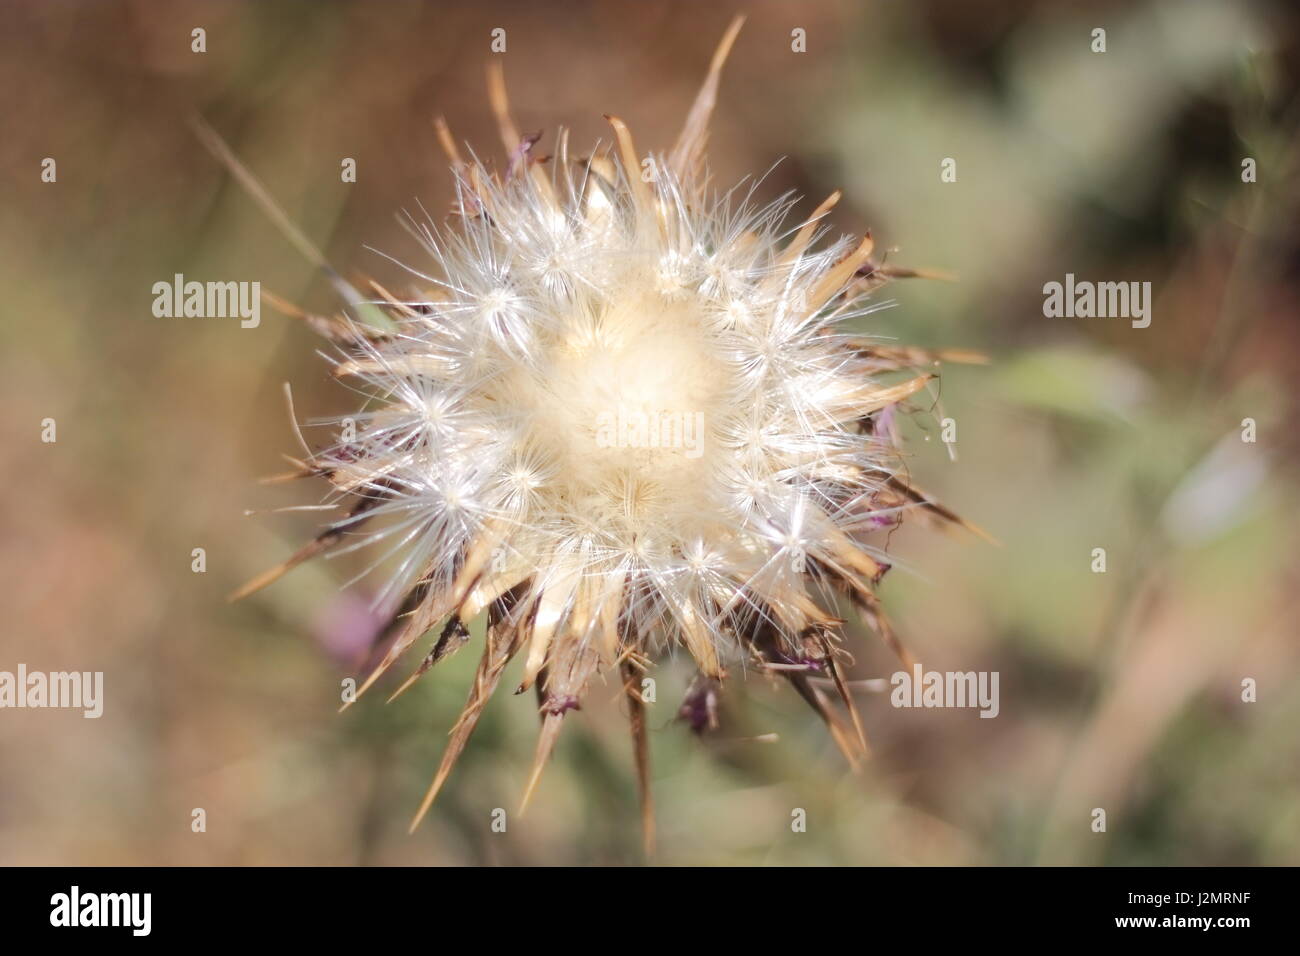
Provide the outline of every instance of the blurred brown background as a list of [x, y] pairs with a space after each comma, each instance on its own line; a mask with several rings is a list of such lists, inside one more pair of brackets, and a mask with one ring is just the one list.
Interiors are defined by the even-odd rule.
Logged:
[[[417, 252], [394, 213], [446, 209], [451, 183], [429, 121], [445, 114], [455, 135], [500, 162], [483, 81], [492, 28], [507, 30], [506, 74], [521, 129], [572, 128], [575, 145], [608, 136], [602, 112], [626, 118], [644, 150], [668, 148], [733, 10], [750, 13], [722, 83], [710, 163], [719, 185], [769, 169], [760, 196], [798, 190], [803, 213], [836, 187], [846, 190], [834, 224], [847, 233], [870, 227], [897, 263], [951, 270], [959, 282], [895, 282], [863, 330], [911, 343], [985, 349], [991, 366], [945, 370], [942, 408], [906, 423], [916, 480], [998, 537], [1002, 546], [904, 528], [884, 594], [902, 632], [928, 668], [1000, 672], [1001, 715], [893, 709], [880, 693], [861, 699], [878, 755], [855, 779], [800, 701], [756, 678], [731, 681], [722, 731], [701, 743], [671, 718], [688, 672], [665, 665], [651, 726], [663, 863], [1300, 864], [1300, 669], [1296, 486], [1300, 258], [1297, 12], [1287, 4], [1192, 0], [1094, 4], [977, 0], [859, 3], [6, 3], [0, 13], [0, 436], [3, 440], [0, 669], [105, 671], [105, 713], [0, 710], [0, 862], [114, 864], [625, 863], [641, 858], [631, 763], [613, 684], [596, 688], [566, 731], [529, 815], [515, 818], [537, 724], [531, 699], [497, 698], [433, 813], [413, 838], [405, 832], [473, 673], [474, 653], [459, 655], [390, 707], [377, 695], [336, 716], [340, 680], [357, 670], [357, 595], [339, 588], [361, 565], [347, 558], [306, 567], [241, 606], [222, 595], [315, 533], [320, 515], [242, 513], [316, 501], [321, 488], [257, 485], [296, 449], [279, 388], [292, 382], [301, 418], [352, 411], [307, 329], [266, 309], [255, 331], [228, 319], [154, 319], [152, 285], [179, 272], [192, 279], [248, 280], [316, 310], [335, 308], [334, 295], [196, 141], [186, 119], [206, 116], [341, 271], [404, 281], [370, 246], [412, 262]], [[1154, 322], [1043, 318], [1041, 285], [1064, 277], [1153, 282]], [[896, 666], [866, 633], [853, 631], [857, 678], [886, 677]], [[937, 439], [942, 414], [958, 421], [955, 461]], [[489, 831], [492, 808], [512, 811], [507, 834]], [[341, 158], [357, 159], [358, 182], [340, 183]], [[1241, 183], [1241, 158], [1257, 159], [1259, 182]], [[1107, 548], [1108, 573], [1090, 572], [1092, 548]], [[789, 831], [793, 807], [808, 810], [808, 833]], [[1092, 807], [1108, 809], [1108, 832], [1091, 832]], [[1107, 53], [1090, 52], [1091, 29], [1107, 28]], [[957, 159], [958, 182], [940, 183], [942, 158]], [[1258, 703], [1241, 702], [1242, 678], [1258, 680]], [[57, 159], [57, 183], [40, 182], [42, 158]], [[58, 443], [40, 443], [44, 418], [57, 419]], [[207, 53], [191, 53], [192, 28], [207, 29]], [[1258, 422], [1258, 443], [1239, 440], [1245, 417]], [[207, 573], [190, 571], [194, 547], [207, 549]], [[793, 28], [807, 30], [807, 53], [791, 52]], [[194, 807], [207, 811], [207, 832], [190, 832]]]

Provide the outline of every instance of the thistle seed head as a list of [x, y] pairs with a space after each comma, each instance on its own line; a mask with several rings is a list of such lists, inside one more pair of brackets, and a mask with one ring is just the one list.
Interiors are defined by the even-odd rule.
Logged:
[[[789, 681], [823, 719], [852, 763], [866, 755], [865, 736], [840, 671], [838, 591], [901, 653], [873, 591], [888, 565], [868, 535], [914, 507], [956, 521], [903, 480], [890, 413], [934, 378], [907, 369], [935, 364], [940, 354], [874, 345], [847, 332], [845, 323], [872, 310], [865, 295], [891, 273], [874, 259], [871, 236], [823, 241], [833, 195], [807, 221], [789, 223], [793, 198], [757, 205], [753, 186], [713, 193], [703, 172], [703, 141], [723, 61], [740, 25], [736, 21], [726, 36], [679, 140], [670, 153], [642, 155], [622, 121], [611, 116], [612, 144], [575, 156], [563, 131], [546, 162], [537, 153], [538, 136], [520, 137], [509, 114], [499, 72], [490, 74], [490, 90], [509, 158], [503, 175], [462, 157], [444, 124], [438, 128], [457, 177], [457, 194], [446, 224], [411, 223], [426, 255], [412, 265], [420, 291], [401, 301], [379, 290], [392, 327], [382, 330], [347, 320], [317, 320], [341, 347], [334, 371], [370, 396], [346, 435], [301, 463], [300, 473], [326, 477], [347, 513], [288, 564], [330, 549], [366, 547], [386, 567], [378, 599], [392, 616], [393, 642], [362, 691], [433, 627], [443, 629], [410, 681], [470, 641], [464, 624], [487, 615], [486, 647], [469, 697], [421, 813], [437, 793], [510, 659], [524, 657], [521, 691], [536, 686], [543, 726], [530, 793], [564, 719], [601, 671], [619, 672], [629, 697], [649, 827], [648, 761], [639, 675], [657, 656], [688, 653], [700, 673], [680, 714], [697, 731], [715, 724], [718, 690], [729, 670], [747, 662]], [[845, 714], [827, 698], [823, 685], [839, 691]]]

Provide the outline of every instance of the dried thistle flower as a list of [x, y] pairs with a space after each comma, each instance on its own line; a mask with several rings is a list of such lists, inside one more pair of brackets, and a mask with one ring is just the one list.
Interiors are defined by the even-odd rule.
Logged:
[[[609, 116], [615, 145], [576, 159], [563, 130], [549, 162], [536, 155], [537, 136], [521, 137], [510, 117], [500, 70], [490, 71], [488, 89], [510, 160], [503, 176], [462, 157], [444, 123], [437, 130], [457, 175], [458, 193], [448, 225], [416, 227], [429, 261], [411, 269], [426, 285], [417, 296], [399, 301], [375, 284], [390, 327], [304, 315], [341, 348], [334, 374], [357, 382], [372, 398], [337, 443], [297, 461], [295, 475], [324, 477], [347, 512], [307, 547], [236, 594], [249, 594], [307, 558], [335, 549], [366, 546], [392, 567], [378, 597], [391, 616], [392, 645], [359, 690], [363, 692], [424, 634], [442, 625], [430, 651], [399, 691], [470, 640], [466, 624], [486, 612], [486, 642], [473, 687], [412, 829], [437, 795], [513, 656], [525, 658], [519, 692], [535, 687], [543, 720], [526, 804], [566, 717], [599, 673], [618, 669], [629, 704], [648, 847], [653, 829], [641, 674], [660, 654], [684, 648], [700, 671], [679, 714], [696, 730], [712, 725], [727, 666], [748, 662], [789, 682], [821, 718], [852, 765], [867, 753], [866, 737], [844, 680], [834, 594], [843, 594], [907, 663], [873, 590], [889, 564], [866, 536], [913, 508], [954, 523], [959, 521], [904, 480], [889, 414], [933, 379], [931, 372], [892, 380], [887, 374], [969, 355], [880, 346], [842, 332], [845, 321], [868, 312], [864, 294], [896, 272], [874, 261], [871, 236], [819, 244], [835, 193], [796, 229], [786, 229], [791, 198], [761, 207], [707, 189], [702, 154], [722, 66], [742, 22], [729, 27], [673, 150], [643, 158], [623, 121]], [[256, 196], [261, 187], [215, 143]], [[836, 687], [845, 717], [821, 687]]]

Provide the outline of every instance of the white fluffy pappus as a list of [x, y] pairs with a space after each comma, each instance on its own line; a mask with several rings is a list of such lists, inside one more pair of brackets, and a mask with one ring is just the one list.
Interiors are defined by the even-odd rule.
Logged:
[[[459, 182], [448, 224], [412, 224], [427, 257], [406, 267], [418, 277], [420, 292], [401, 301], [383, 292], [388, 330], [346, 320], [318, 320], [318, 327], [341, 345], [335, 371], [369, 397], [335, 444], [300, 461], [298, 474], [326, 477], [348, 513], [292, 559], [240, 591], [247, 594], [313, 554], [367, 547], [385, 570], [378, 600], [391, 616], [391, 643], [362, 692], [429, 629], [443, 625], [434, 645], [398, 694], [439, 660], [468, 643], [467, 622], [487, 613], [486, 644], [474, 686], [416, 822], [438, 792], [511, 658], [525, 658], [519, 692], [535, 685], [544, 722], [526, 803], [567, 713], [602, 669], [620, 671], [630, 709], [649, 845], [651, 818], [642, 673], [654, 657], [684, 648], [700, 673], [679, 713], [698, 730], [714, 722], [716, 693], [730, 666], [747, 662], [787, 680], [823, 719], [851, 763], [866, 755], [866, 738], [842, 673], [837, 595], [845, 596], [901, 655], [873, 590], [888, 565], [868, 536], [913, 507], [940, 519], [959, 520], [906, 482], [892, 432], [878, 417], [927, 386], [934, 374], [888, 374], [967, 355], [880, 346], [844, 331], [846, 321], [870, 311], [864, 295], [891, 273], [872, 260], [872, 239], [823, 242], [824, 220], [838, 194], [793, 228], [786, 223], [793, 199], [755, 206], [752, 188], [714, 196], [703, 172], [703, 143], [721, 66], [740, 26], [736, 21], [725, 37], [679, 141], [669, 154], [642, 157], [624, 123], [613, 117], [614, 145], [573, 159], [563, 130], [547, 163], [511, 121], [499, 72], [489, 74], [493, 103], [511, 159], [505, 176], [461, 158], [444, 125], [440, 130]], [[822, 690], [824, 677], [838, 692], [847, 718]]]

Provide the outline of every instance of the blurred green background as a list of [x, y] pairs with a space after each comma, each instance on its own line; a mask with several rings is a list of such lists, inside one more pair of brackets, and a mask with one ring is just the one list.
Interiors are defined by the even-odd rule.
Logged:
[[[877, 754], [862, 776], [850, 775], [820, 724], [791, 693], [754, 676], [730, 681], [721, 730], [701, 742], [672, 718], [689, 672], [665, 664], [650, 719], [662, 862], [676, 864], [1300, 864], [1300, 562], [1296, 542], [1300, 247], [1299, 22], [1294, 5], [1203, 0], [1077, 4], [1011, 0], [925, 0], [916, 3], [754, 3], [723, 80], [710, 148], [719, 185], [769, 169], [762, 197], [798, 190], [804, 214], [836, 187], [846, 190], [833, 224], [846, 233], [870, 228], [895, 263], [949, 270], [959, 281], [897, 281], [876, 295], [897, 305], [862, 321], [862, 330], [910, 343], [984, 349], [992, 365], [944, 369], [941, 406], [905, 422], [913, 477], [1002, 542], [903, 528], [883, 594], [905, 639], [930, 669], [999, 671], [1002, 712], [895, 710], [881, 693], [860, 699]], [[172, 278], [249, 280], [315, 310], [332, 311], [335, 296], [195, 140], [186, 119], [206, 116], [343, 273], [369, 272], [396, 289], [404, 277], [365, 245], [413, 262], [417, 253], [394, 213], [446, 209], [452, 185], [430, 123], [438, 113], [485, 157], [501, 160], [483, 81], [492, 28], [507, 30], [506, 75], [522, 130], [572, 128], [575, 145], [608, 136], [602, 112], [626, 118], [643, 150], [669, 147], [733, 8], [722, 3], [7, 3], [0, 13], [0, 311], [3, 467], [0, 669], [104, 670], [106, 711], [97, 722], [68, 711], [0, 711], [0, 862], [109, 864], [634, 863], [642, 858], [630, 752], [613, 681], [597, 685], [571, 720], [527, 817], [515, 817], [538, 723], [532, 698], [497, 697], [425, 825], [405, 834], [472, 677], [476, 653], [458, 654], [392, 706], [378, 694], [337, 716], [340, 681], [361, 667], [364, 587], [339, 589], [362, 566], [350, 557], [314, 564], [237, 607], [222, 596], [315, 533], [319, 514], [242, 515], [316, 500], [322, 487], [258, 485], [296, 449], [280, 390], [291, 382], [302, 418], [352, 412], [353, 396], [330, 379], [311, 331], [266, 309], [255, 331], [225, 319], [154, 319], [152, 284]], [[1043, 318], [1042, 285], [1065, 276], [1153, 282], [1154, 321]], [[855, 678], [887, 677], [897, 665], [855, 624]], [[941, 416], [958, 422], [954, 458], [937, 438]], [[340, 183], [341, 158], [357, 159], [358, 182]], [[489, 830], [494, 807], [511, 812], [506, 834]], [[58, 420], [57, 444], [39, 442], [44, 418]], [[1108, 810], [1107, 833], [1091, 832], [1092, 807]], [[40, 182], [42, 158], [57, 159], [57, 183]], [[942, 158], [957, 159], [957, 183], [940, 182]], [[1242, 158], [1257, 160], [1258, 183], [1241, 183]], [[1093, 28], [1107, 29], [1107, 53], [1090, 52]], [[207, 29], [207, 53], [191, 52], [192, 28]], [[808, 811], [807, 833], [790, 832], [794, 807]], [[1093, 548], [1107, 549], [1107, 573], [1091, 573]], [[207, 549], [207, 573], [190, 571], [194, 547]], [[1258, 702], [1241, 701], [1242, 679], [1258, 681]], [[793, 28], [807, 30], [807, 53], [791, 52]], [[1257, 421], [1258, 442], [1241, 442], [1242, 419]], [[202, 807], [208, 830], [191, 832], [191, 809]]]

